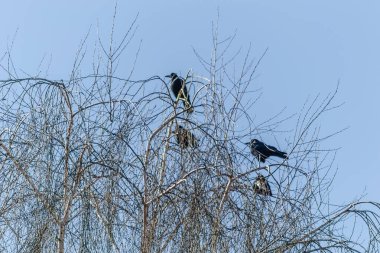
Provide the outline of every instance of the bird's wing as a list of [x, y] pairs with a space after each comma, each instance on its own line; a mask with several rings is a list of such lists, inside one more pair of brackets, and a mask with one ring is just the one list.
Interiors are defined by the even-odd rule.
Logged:
[[192, 134], [192, 143], [194, 147], [198, 147], [198, 140], [195, 136], [195, 135]]
[[184, 92], [187, 94], [187, 89], [186, 84], [184, 80], [182, 80], [182, 84]]
[[187, 99], [189, 98], [187, 89], [186, 85], [184, 81], [183, 80], [181, 84], [181, 88], [183, 91], [183, 96], [186, 100]]
[[280, 151], [276, 148], [272, 146], [265, 144], [264, 144], [267, 149], [273, 152], [278, 152]]
[[265, 185], [266, 191], [268, 194], [269, 195], [271, 196], [272, 194], [272, 192], [268, 181], [267, 180]]

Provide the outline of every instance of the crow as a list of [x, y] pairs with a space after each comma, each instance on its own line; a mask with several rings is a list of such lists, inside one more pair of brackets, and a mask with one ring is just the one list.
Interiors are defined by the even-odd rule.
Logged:
[[190, 101], [190, 97], [187, 90], [186, 85], [184, 80], [175, 73], [172, 73], [169, 75], [164, 76], [167, 77], [171, 78], [171, 89], [176, 99], [182, 100], [184, 104], [186, 110], [190, 113], [192, 113], [194, 109], [193, 108]]
[[255, 193], [260, 194], [266, 196], [272, 196], [272, 194], [269, 183], [268, 182], [265, 178], [265, 177], [259, 174], [255, 181], [253, 185], [253, 189]]
[[198, 141], [194, 135], [188, 130], [183, 127], [183, 126], [180, 125], [179, 124], [174, 133], [175, 133], [177, 140], [177, 141], [181, 148], [194, 147], [198, 147]]
[[287, 153], [280, 151], [276, 148], [272, 146], [266, 144], [256, 139], [253, 139], [249, 142], [244, 144], [251, 146], [250, 147], [251, 152], [259, 161], [264, 163], [266, 159], [270, 156], [274, 156], [281, 157], [281, 158], [288, 159], [288, 157]]

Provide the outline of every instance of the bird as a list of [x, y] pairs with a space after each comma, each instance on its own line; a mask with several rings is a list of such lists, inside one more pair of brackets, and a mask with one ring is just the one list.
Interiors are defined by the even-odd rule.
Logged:
[[256, 178], [255, 181], [253, 185], [253, 189], [255, 193], [260, 194], [266, 196], [272, 196], [272, 194], [269, 183], [268, 182], [265, 178], [265, 177], [259, 174]]
[[190, 97], [187, 90], [186, 85], [184, 80], [175, 73], [172, 73], [169, 75], [164, 76], [167, 77], [171, 78], [171, 89], [176, 99], [179, 99], [183, 101], [185, 108], [189, 113], [192, 113], [194, 109], [193, 108], [190, 101]]
[[250, 146], [251, 153], [261, 162], [265, 163], [265, 160], [270, 156], [276, 156], [281, 158], [288, 159], [288, 156], [286, 152], [279, 151], [278, 149], [272, 146], [266, 144], [256, 139], [253, 139], [249, 142], [245, 143], [245, 144]]
[[188, 130], [183, 127], [182, 125], [178, 125], [174, 133], [175, 133], [177, 140], [177, 141], [181, 148], [194, 147], [198, 147], [198, 141], [194, 135]]

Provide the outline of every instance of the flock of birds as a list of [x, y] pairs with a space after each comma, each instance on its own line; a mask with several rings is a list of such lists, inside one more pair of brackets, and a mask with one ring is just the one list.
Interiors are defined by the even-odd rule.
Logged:
[[[279, 150], [275, 147], [266, 144], [256, 139], [252, 139], [250, 142], [244, 143], [249, 146], [251, 154], [257, 158], [260, 162], [265, 163], [266, 159], [271, 156], [279, 157], [284, 159], [288, 159], [287, 153]], [[171, 79], [170, 87], [177, 101], [181, 100], [183, 102], [185, 110], [189, 113], [193, 113], [194, 109], [191, 103], [190, 97], [187, 89], [185, 80], [177, 75], [176, 73], [171, 73], [170, 75], [164, 76]], [[198, 147], [198, 141], [194, 135], [189, 130], [185, 128], [181, 125], [177, 125], [175, 131], [173, 132], [175, 135], [178, 143], [181, 148], [184, 149], [188, 147]], [[264, 176], [258, 174], [253, 185], [253, 190], [258, 194], [266, 196], [272, 196], [271, 188], [268, 182]]]

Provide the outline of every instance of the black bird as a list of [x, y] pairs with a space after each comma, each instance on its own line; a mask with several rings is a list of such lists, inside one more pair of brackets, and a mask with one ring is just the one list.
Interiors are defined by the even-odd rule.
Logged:
[[190, 101], [190, 97], [187, 90], [186, 85], [184, 80], [175, 73], [172, 73], [169, 75], [164, 76], [167, 77], [171, 78], [171, 89], [176, 99], [179, 99], [183, 101], [185, 108], [189, 113], [192, 113], [194, 109], [193, 108]]
[[177, 141], [181, 148], [193, 147], [197, 147], [198, 146], [198, 142], [195, 136], [188, 130], [184, 128], [180, 125], [179, 124], [174, 133], [175, 133], [177, 140]]
[[280, 151], [276, 148], [272, 146], [266, 144], [256, 139], [252, 139], [249, 143], [244, 143], [250, 146], [251, 153], [256, 157], [256, 158], [262, 162], [266, 162], [264, 161], [270, 156], [275, 156], [280, 157], [285, 159], [289, 159], [287, 153]]
[[269, 183], [268, 182], [265, 178], [265, 177], [259, 174], [255, 181], [253, 185], [253, 189], [255, 193], [260, 194], [266, 196], [272, 196], [272, 194]]

